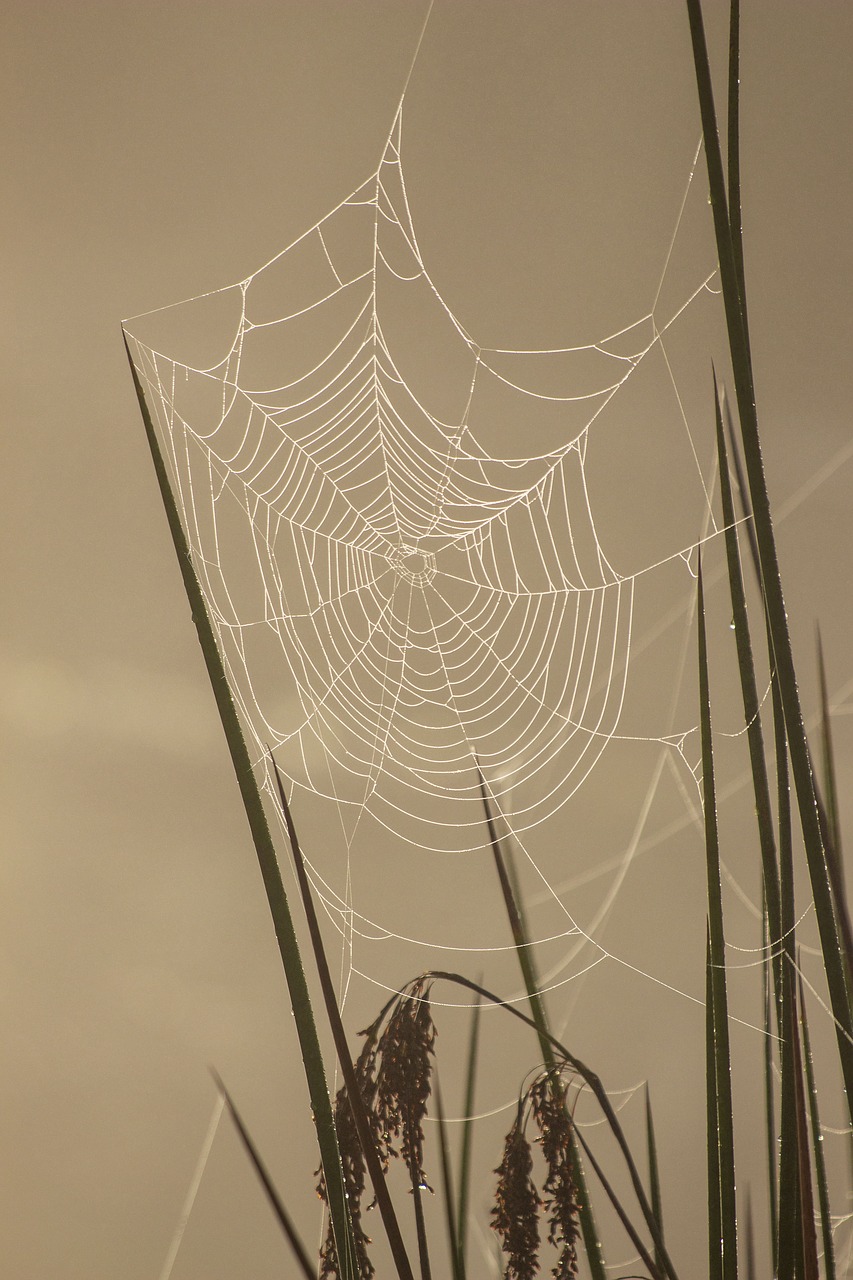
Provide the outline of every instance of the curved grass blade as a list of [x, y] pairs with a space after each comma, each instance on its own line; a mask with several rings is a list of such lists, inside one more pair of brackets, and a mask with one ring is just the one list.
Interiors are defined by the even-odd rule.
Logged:
[[793, 776], [832, 1010], [836, 1021], [836, 1035], [850, 1114], [853, 1120], [853, 1017], [844, 963], [841, 954], [793, 658], [760, 443], [745, 310], [742, 305], [722, 163], [713, 92], [700, 0], [686, 0], [691, 36], [728, 337], [749, 489], [753, 508], [765, 605], [787, 729]]
[[377, 1149], [374, 1143], [342, 1023], [298, 837], [277, 765], [270, 752], [269, 759], [274, 773], [282, 812], [285, 822], [306, 917], [318, 975], [349, 1102], [371, 1183], [400, 1280], [414, 1280], [412, 1271]]
[[211, 1069], [211, 1073], [223, 1098], [240, 1137], [259, 1178], [269, 1201], [292, 1250], [301, 1271], [306, 1280], [316, 1280], [316, 1264], [312, 1262], [274, 1185], [267, 1169], [232, 1099], [221, 1078], [215, 1070]]
[[[519, 903], [514, 893], [482, 773], [478, 764], [477, 768], [481, 794], [493, 855], [514, 942], [544, 1062], [551, 1069], [555, 1064], [546, 1011], [541, 996], [532, 952]], [[570, 1155], [583, 1241], [592, 1280], [607, 1280], [601, 1247], [580, 1159], [574, 1143]]]
[[710, 984], [712, 992], [713, 1078], [707, 1081], [708, 1090], [716, 1089], [717, 1128], [719, 1151], [719, 1183], [721, 1222], [722, 1280], [737, 1280], [737, 1221], [732, 1094], [725, 961], [725, 949], [720, 859], [712, 739], [703, 578], [701, 556], [698, 567], [698, 599], [697, 604], [700, 722], [702, 757], [703, 798], [708, 896], [708, 921]]
[[253, 839], [286, 978], [316, 1126], [318, 1144], [329, 1194], [329, 1211], [340, 1258], [344, 1259], [344, 1280], [356, 1280], [351, 1261], [355, 1256], [344, 1190], [342, 1168], [322, 1056], [297, 938], [260, 792], [221, 659], [203, 593], [194, 570], [191, 555], [140, 380], [123, 330], [124, 344], [154, 466], [182, 577]]
[[[626, 1165], [635, 1195], [655, 1246], [659, 1249], [664, 1267], [664, 1274], [672, 1280], [679, 1280], [660, 1233], [655, 1216], [622, 1126], [598, 1075], [568, 1050], [564, 1043], [546, 1029], [543, 1033], [552, 1050], [582, 1078], [593, 1094], [616, 1141]], [[432, 970], [421, 976], [425, 979], [447, 981], [480, 995], [491, 1003], [498, 1006], [530, 1028], [539, 1031], [535, 1021], [514, 1004], [508, 1003], [482, 985], [452, 971]], [[658, 1275], [657, 1268], [652, 1268], [654, 1275]]]

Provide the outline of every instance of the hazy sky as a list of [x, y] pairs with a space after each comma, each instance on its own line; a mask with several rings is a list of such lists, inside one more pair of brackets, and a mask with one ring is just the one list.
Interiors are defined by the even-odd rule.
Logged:
[[[245, 278], [376, 172], [427, 10], [422, 2], [7, 2], [3, 7], [5, 153], [2, 502], [7, 606], [0, 645], [3, 847], [2, 1232], [6, 1274], [34, 1280], [156, 1280], [164, 1263], [215, 1101], [208, 1063], [226, 1077], [312, 1245], [318, 1231], [307, 1098], [260, 881], [174, 559], [121, 343], [120, 320]], [[402, 159], [422, 255], [446, 302], [483, 347], [532, 349], [589, 344], [641, 318], [652, 305], [699, 139], [686, 15], [679, 0], [436, 0], [406, 95]], [[749, 0], [743, 6], [743, 149], [746, 258], [760, 417], [788, 601], [808, 712], [814, 711], [813, 629], [820, 618], [835, 709], [842, 783], [851, 783], [851, 420], [851, 8], [840, 1]], [[702, 996], [703, 864], [685, 779], [667, 766], [641, 834], [650, 845], [627, 874], [599, 938], [619, 958], [553, 993], [551, 1011], [610, 1088], [629, 1091], [645, 1079], [668, 1107], [659, 1125], [674, 1256], [693, 1275], [704, 1252], [702, 1009], [653, 980]], [[603, 428], [592, 480], [604, 544], [630, 573], [703, 533], [700, 474], [712, 481], [710, 358], [724, 368], [715, 298], [705, 293], [672, 336], [673, 384], [660, 361]], [[538, 837], [536, 863], [590, 929], [632, 841], [658, 758], [647, 739], [695, 723], [692, 648], [682, 681], [674, 679], [689, 631], [690, 578], [685, 565], [662, 572], [640, 601], [624, 728], [639, 741], [612, 745], [591, 782]], [[507, 943], [487, 864], [435, 862], [387, 842], [356, 855], [361, 906], [394, 933], [446, 941], [454, 956], [400, 943], [362, 945], [355, 960], [373, 980], [396, 985], [441, 958], [513, 994], [519, 982], [506, 955], [458, 951]], [[222, 1123], [173, 1274], [176, 1280], [291, 1275], [286, 1252], [228, 1123]], [[756, 852], [741, 838], [750, 814], [739, 783], [736, 702], [719, 719], [722, 777], [734, 794], [723, 820], [732, 942], [757, 947], [757, 925], [738, 893], [757, 898]], [[474, 1209], [481, 1224], [513, 1097], [535, 1050], [490, 1017], [481, 1109], [505, 1111], [482, 1128]], [[670, 315], [713, 265], [701, 157], [664, 297]], [[758, 1107], [757, 1035], [736, 1033], [739, 1119]], [[311, 848], [332, 879], [343, 874], [335, 815], [317, 807]], [[717, 688], [732, 692], [725, 597], [712, 586]], [[441, 1061], [453, 1109], [462, 1018], [450, 1009], [440, 1024]], [[381, 989], [353, 978], [346, 1022], [353, 1034], [382, 1003]], [[532, 868], [525, 873], [537, 937], [562, 929]], [[707, 5], [713, 57], [724, 54], [726, 4]], [[525, 454], [523, 419], [495, 428], [508, 454]], [[758, 1017], [747, 970], [732, 999], [746, 1021]], [[626, 1092], [625, 1125], [639, 1134], [640, 1097]], [[542, 968], [558, 970], [567, 940], [543, 948]], [[762, 1175], [746, 1139], [744, 1180]], [[693, 441], [699, 470], [673, 461]], [[615, 1238], [611, 1259], [622, 1264], [631, 1249]]]

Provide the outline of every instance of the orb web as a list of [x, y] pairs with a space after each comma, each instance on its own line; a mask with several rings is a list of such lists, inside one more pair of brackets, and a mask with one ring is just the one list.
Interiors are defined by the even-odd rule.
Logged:
[[[519, 834], [548, 818], [575, 793], [617, 733], [629, 669], [636, 572], [618, 572], [598, 535], [586, 470], [590, 436], [613, 400], [688, 304], [712, 282], [706, 275], [662, 322], [652, 313], [598, 343], [548, 351], [489, 349], [477, 344], [445, 302], [428, 273], [415, 233], [401, 163], [401, 108], [377, 171], [327, 216], [266, 265], [235, 285], [194, 300], [198, 346], [216, 358], [182, 359], [133, 336], [134, 357], [157, 421], [195, 564], [236, 698], [260, 763], [267, 748], [290, 783], [339, 805], [349, 839], [363, 814], [421, 849], [463, 853], [487, 844], [478, 776], [481, 768], [496, 805]], [[515, 457], [493, 447], [508, 436], [520, 446]], [[548, 445], [525, 456], [521, 445]]]

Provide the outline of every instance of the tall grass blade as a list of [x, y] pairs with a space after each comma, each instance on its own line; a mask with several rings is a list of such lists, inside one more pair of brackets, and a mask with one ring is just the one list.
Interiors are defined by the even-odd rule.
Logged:
[[708, 904], [709, 950], [710, 976], [713, 998], [714, 1081], [708, 1080], [709, 1090], [715, 1083], [717, 1099], [717, 1130], [719, 1137], [719, 1176], [723, 1265], [722, 1280], [737, 1280], [737, 1221], [733, 1118], [721, 875], [712, 738], [703, 577], [700, 558], [698, 570], [698, 600], [697, 605], [700, 719]]
[[[649, 1172], [649, 1184], [652, 1208], [657, 1222], [661, 1238], [664, 1237], [662, 1202], [656, 1142], [648, 1082], [645, 1088], [645, 1100], [647, 1143]], [[655, 1263], [659, 1271], [663, 1272], [663, 1261], [656, 1246], [654, 1250]]]
[[826, 673], [821, 635], [818, 627], [817, 638], [818, 668], [821, 705], [821, 731], [823, 778], [823, 789], [829, 835], [828, 852], [831, 868], [835, 870], [841, 903], [845, 901], [844, 894], [845, 889], [839, 809]]
[[745, 1235], [746, 1245], [745, 1256], [746, 1274], [747, 1280], [758, 1280], [757, 1274], [755, 1252], [755, 1236], [752, 1205], [751, 1189], [747, 1185], [745, 1219]]
[[287, 982], [315, 1122], [319, 1149], [329, 1194], [329, 1211], [340, 1258], [344, 1259], [344, 1280], [356, 1280], [349, 1261], [354, 1255], [338, 1145], [320, 1045], [296, 934], [261, 796], [218, 648], [203, 594], [192, 564], [192, 558], [144, 394], [123, 330], [125, 348], [155, 470], [182, 577], [252, 835]]
[[710, 932], [707, 928], [706, 935], [705, 1042], [706, 1048], [706, 1143], [707, 1165], [708, 1217], [709, 1280], [723, 1280], [722, 1186], [721, 1179], [719, 1121], [715, 1043], [715, 1024], [713, 970], [711, 956]]
[[821, 705], [821, 735], [823, 778], [823, 799], [818, 793], [818, 802], [824, 834], [828, 868], [840, 933], [844, 943], [848, 984], [853, 983], [853, 932], [847, 898], [841, 838], [841, 828], [827, 684], [822, 642], [818, 628], [817, 639], [819, 678]]
[[778, 1216], [778, 1239], [776, 1253], [778, 1264], [778, 1280], [793, 1280], [796, 1273], [796, 1260], [802, 1257], [799, 1186], [799, 1171], [796, 1102], [796, 1076], [798, 1065], [795, 1055], [793, 1032], [795, 1017], [794, 1004], [795, 907], [790, 793], [786, 728], [778, 683], [774, 676], [771, 685], [774, 725], [777, 784], [778, 838], [782, 919], [782, 1004], [780, 1062], [781, 1071]]
[[305, 1248], [264, 1163], [228, 1091], [217, 1072], [212, 1070], [213, 1077], [228, 1109], [229, 1113], [252, 1163], [280, 1225], [289, 1243], [299, 1268], [306, 1280], [316, 1280], [316, 1263], [312, 1262]]
[[[778, 1230], [777, 1169], [777, 1136], [775, 1119], [773, 1054], [774, 1026], [779, 1026], [780, 1019], [773, 1016], [774, 1002], [771, 992], [772, 983], [770, 979], [771, 961], [769, 954], [762, 965], [764, 1024], [763, 1063], [764, 1067], [765, 1109], [765, 1123], [767, 1154], [768, 1200], [771, 1247], [774, 1275], [777, 1269]], [[763, 935], [765, 947], [769, 947], [769, 929], [767, 921], [766, 903], [763, 903]]]
[[743, 250], [740, 169], [740, 130], [739, 126], [740, 106], [739, 80], [740, 64], [740, 0], [731, 0], [730, 7], [728, 73], [727, 147], [728, 209], [736, 274], [739, 286], [741, 308], [744, 319], [744, 331], [748, 336], [748, 326], [746, 316], [746, 295]]
[[[777, 947], [782, 935], [779, 875], [773, 831], [773, 818], [759, 701], [737, 533], [720, 394], [715, 372], [714, 377], [715, 411], [721, 497], [729, 582], [743, 704], [763, 871], [763, 881], [771, 947]], [[781, 997], [781, 958], [777, 958], [774, 967], [777, 1002]]]
[[416, 1234], [418, 1246], [421, 1280], [431, 1280], [431, 1267], [428, 1241], [423, 1210], [422, 1192], [424, 1189], [419, 1182], [414, 1167], [410, 1167], [411, 1187], [416, 1225]]
[[819, 1271], [810, 1155], [804, 1074], [797, 1011], [798, 1002], [795, 985], [794, 1008], [794, 1017], [791, 1034], [796, 1065], [795, 1084], [799, 1194], [799, 1224], [801, 1257], [800, 1274], [801, 1280], [819, 1280]]
[[458, 1268], [460, 1276], [464, 1279], [467, 1268], [467, 1235], [469, 1208], [473, 1133], [473, 1117], [477, 1073], [481, 1008], [481, 1001], [478, 996], [472, 1007], [471, 1025], [466, 1066], [461, 1150], [460, 1156], [459, 1188], [457, 1222], [458, 1246]]
[[[514, 893], [482, 773], [477, 765], [481, 795], [496, 869], [532, 1015], [544, 1062], [548, 1068], [553, 1068], [555, 1063], [545, 1008], [541, 997], [532, 951], [525, 928], [520, 906]], [[592, 1280], [607, 1280], [601, 1247], [580, 1159], [574, 1143], [571, 1150], [572, 1173], [577, 1197], [582, 1237]]]
[[415, 1280], [386, 1182], [379, 1154], [376, 1148], [355, 1072], [339, 1010], [300, 845], [281, 777], [274, 759], [270, 753], [269, 757], [275, 776], [279, 799], [286, 826], [315, 960], [317, 971], [353, 1118], [385, 1231], [400, 1280]]
[[460, 1266], [462, 1251], [460, 1245], [449, 1140], [440, 1086], [436, 1076], [435, 1092], [442, 1184], [442, 1197], [448, 1241], [448, 1250], [451, 1262], [451, 1273], [453, 1280], [464, 1280], [464, 1272]]
[[803, 984], [800, 977], [799, 986], [799, 1001], [803, 1056], [808, 1097], [815, 1176], [817, 1184], [823, 1252], [823, 1267], [825, 1280], [835, 1280], [836, 1272], [829, 1192], [819, 1112], [818, 1097], [810, 1040]]
[[692, 43], [722, 289], [734, 381], [750, 495], [753, 509], [764, 597], [788, 735], [790, 757], [832, 1011], [836, 1020], [836, 1032], [849, 1112], [853, 1120], [853, 1021], [844, 964], [841, 954], [793, 658], [760, 444], [745, 311], [742, 304], [722, 163], [713, 92], [700, 0], [686, 0]]

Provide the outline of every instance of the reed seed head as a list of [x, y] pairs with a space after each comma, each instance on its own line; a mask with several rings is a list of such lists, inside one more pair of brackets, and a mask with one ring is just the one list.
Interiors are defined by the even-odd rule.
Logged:
[[497, 1170], [498, 1182], [491, 1222], [492, 1227], [501, 1238], [502, 1249], [507, 1257], [504, 1280], [532, 1280], [539, 1268], [539, 1210], [541, 1202], [532, 1178], [532, 1153], [524, 1131], [523, 1109], [520, 1105], [515, 1121], [505, 1140], [503, 1158]]

